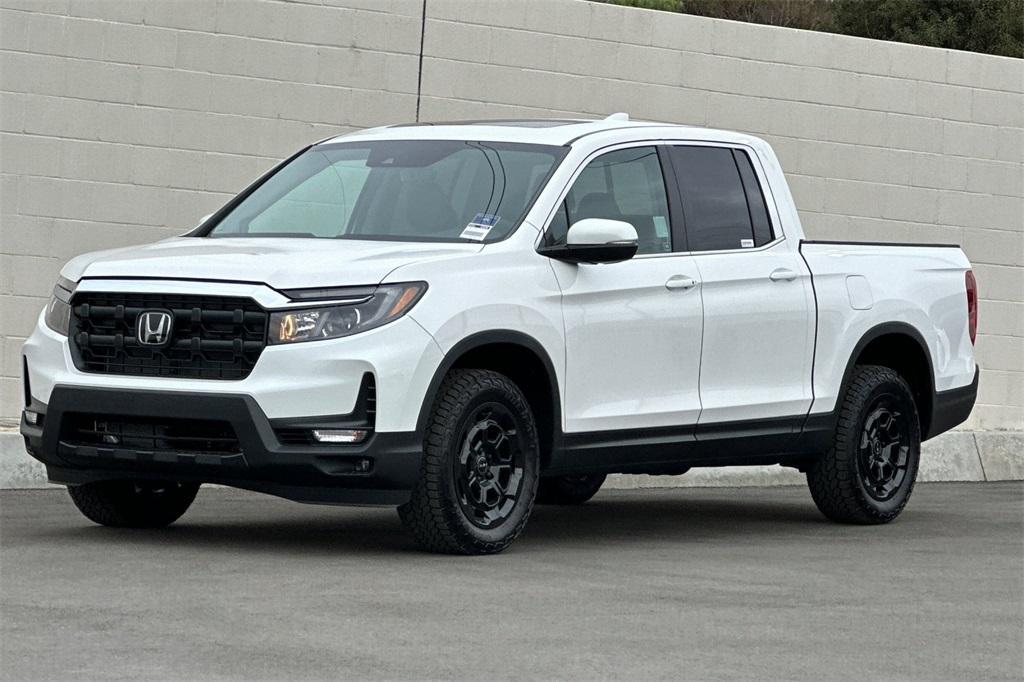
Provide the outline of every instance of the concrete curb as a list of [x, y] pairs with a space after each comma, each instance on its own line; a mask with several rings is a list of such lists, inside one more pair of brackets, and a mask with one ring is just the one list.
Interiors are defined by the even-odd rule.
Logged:
[[[1024, 431], [951, 431], [924, 444], [918, 481], [979, 481], [1024, 480]], [[803, 475], [793, 469], [777, 466], [744, 466], [695, 469], [682, 476], [614, 475], [609, 480], [607, 487], [623, 489], [654, 487], [728, 487], [798, 485], [805, 483]], [[25, 452], [22, 439], [16, 430], [0, 429], [0, 489], [49, 488], [44, 467]]]

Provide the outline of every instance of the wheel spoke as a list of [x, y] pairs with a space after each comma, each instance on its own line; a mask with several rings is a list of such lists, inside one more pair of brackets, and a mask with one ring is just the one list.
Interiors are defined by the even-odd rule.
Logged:
[[872, 496], [881, 501], [889, 498], [899, 490], [906, 478], [910, 457], [909, 437], [904, 411], [896, 410], [892, 396], [882, 396], [876, 402], [865, 418], [862, 427], [857, 456], [862, 483]]
[[493, 527], [505, 521], [516, 507], [523, 475], [524, 459], [517, 436], [516, 419], [508, 408], [498, 403], [489, 403], [476, 410], [461, 436], [458, 459], [455, 463], [456, 487], [460, 495], [460, 503], [467, 518], [475, 524], [485, 528]]
[[513, 469], [511, 463], [504, 463], [500, 462], [492, 465], [489, 470], [493, 480], [500, 481], [504, 472], [509, 472]]
[[894, 475], [891, 482], [891, 489], [894, 490], [898, 489], [902, 484], [904, 479], [906, 478], [907, 473], [905, 468], [897, 470]]
[[894, 418], [890, 423], [890, 425], [885, 431], [886, 438], [885, 443], [888, 445], [897, 444], [900, 442], [902, 434], [898, 423]]
[[902, 446], [897, 442], [893, 447], [896, 455], [895, 459], [891, 458], [889, 459], [897, 469], [906, 469], [909, 458], [909, 447]]
[[489, 445], [496, 451], [501, 450], [508, 441], [508, 437], [504, 432], [500, 432], [497, 436], [493, 441], [489, 441]]

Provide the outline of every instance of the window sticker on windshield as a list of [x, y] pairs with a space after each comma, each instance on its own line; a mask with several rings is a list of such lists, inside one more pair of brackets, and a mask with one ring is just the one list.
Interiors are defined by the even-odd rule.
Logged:
[[740, 244], [741, 248], [753, 248], [755, 244], [753, 239], [741, 239]]
[[500, 221], [500, 217], [492, 214], [477, 213], [474, 217], [472, 221], [466, 226], [460, 235], [461, 238], [483, 241], [496, 224]]

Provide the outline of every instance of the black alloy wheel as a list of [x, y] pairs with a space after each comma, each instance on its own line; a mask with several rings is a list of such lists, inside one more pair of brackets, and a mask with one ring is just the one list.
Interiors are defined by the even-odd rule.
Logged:
[[477, 408], [467, 423], [460, 439], [461, 444], [458, 457], [453, 459], [454, 480], [458, 502], [467, 519], [479, 528], [488, 529], [504, 523], [510, 516], [523, 490], [525, 460], [513, 414], [500, 403], [486, 403]]
[[859, 476], [866, 492], [876, 501], [887, 501], [897, 493], [906, 478], [911, 446], [909, 424], [905, 414], [900, 411], [895, 396], [882, 394], [870, 407], [861, 433], [857, 460]]

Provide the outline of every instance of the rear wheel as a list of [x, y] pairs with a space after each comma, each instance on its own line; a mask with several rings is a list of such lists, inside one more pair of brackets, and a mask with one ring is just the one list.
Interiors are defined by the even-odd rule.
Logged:
[[920, 458], [920, 430], [918, 414], [912, 392], [903, 378], [889, 368], [866, 365], [855, 369], [840, 405], [838, 423], [832, 449], [813, 463], [806, 475], [813, 499], [821, 512], [832, 520], [845, 523], [868, 524], [886, 523], [896, 518], [907, 504], [915, 482]]
[[489, 370], [459, 369], [451, 372], [442, 385], [428, 424], [420, 475], [409, 502], [398, 509], [400, 517], [422, 548], [435, 552], [470, 554], [488, 554], [502, 551], [520, 535], [531, 512], [537, 488], [539, 461], [539, 445], [533, 414], [521, 390], [507, 377]]
[[69, 495], [81, 513], [97, 524], [114, 527], [137, 528], [154, 528], [167, 526], [184, 514], [195, 498], [200, 484], [168, 481], [115, 480], [89, 483], [75, 486], [68, 486]]
[[606, 478], [605, 474], [579, 474], [541, 478], [537, 494], [537, 503], [542, 504], [565, 505], [580, 505], [592, 498], [600, 489]]

